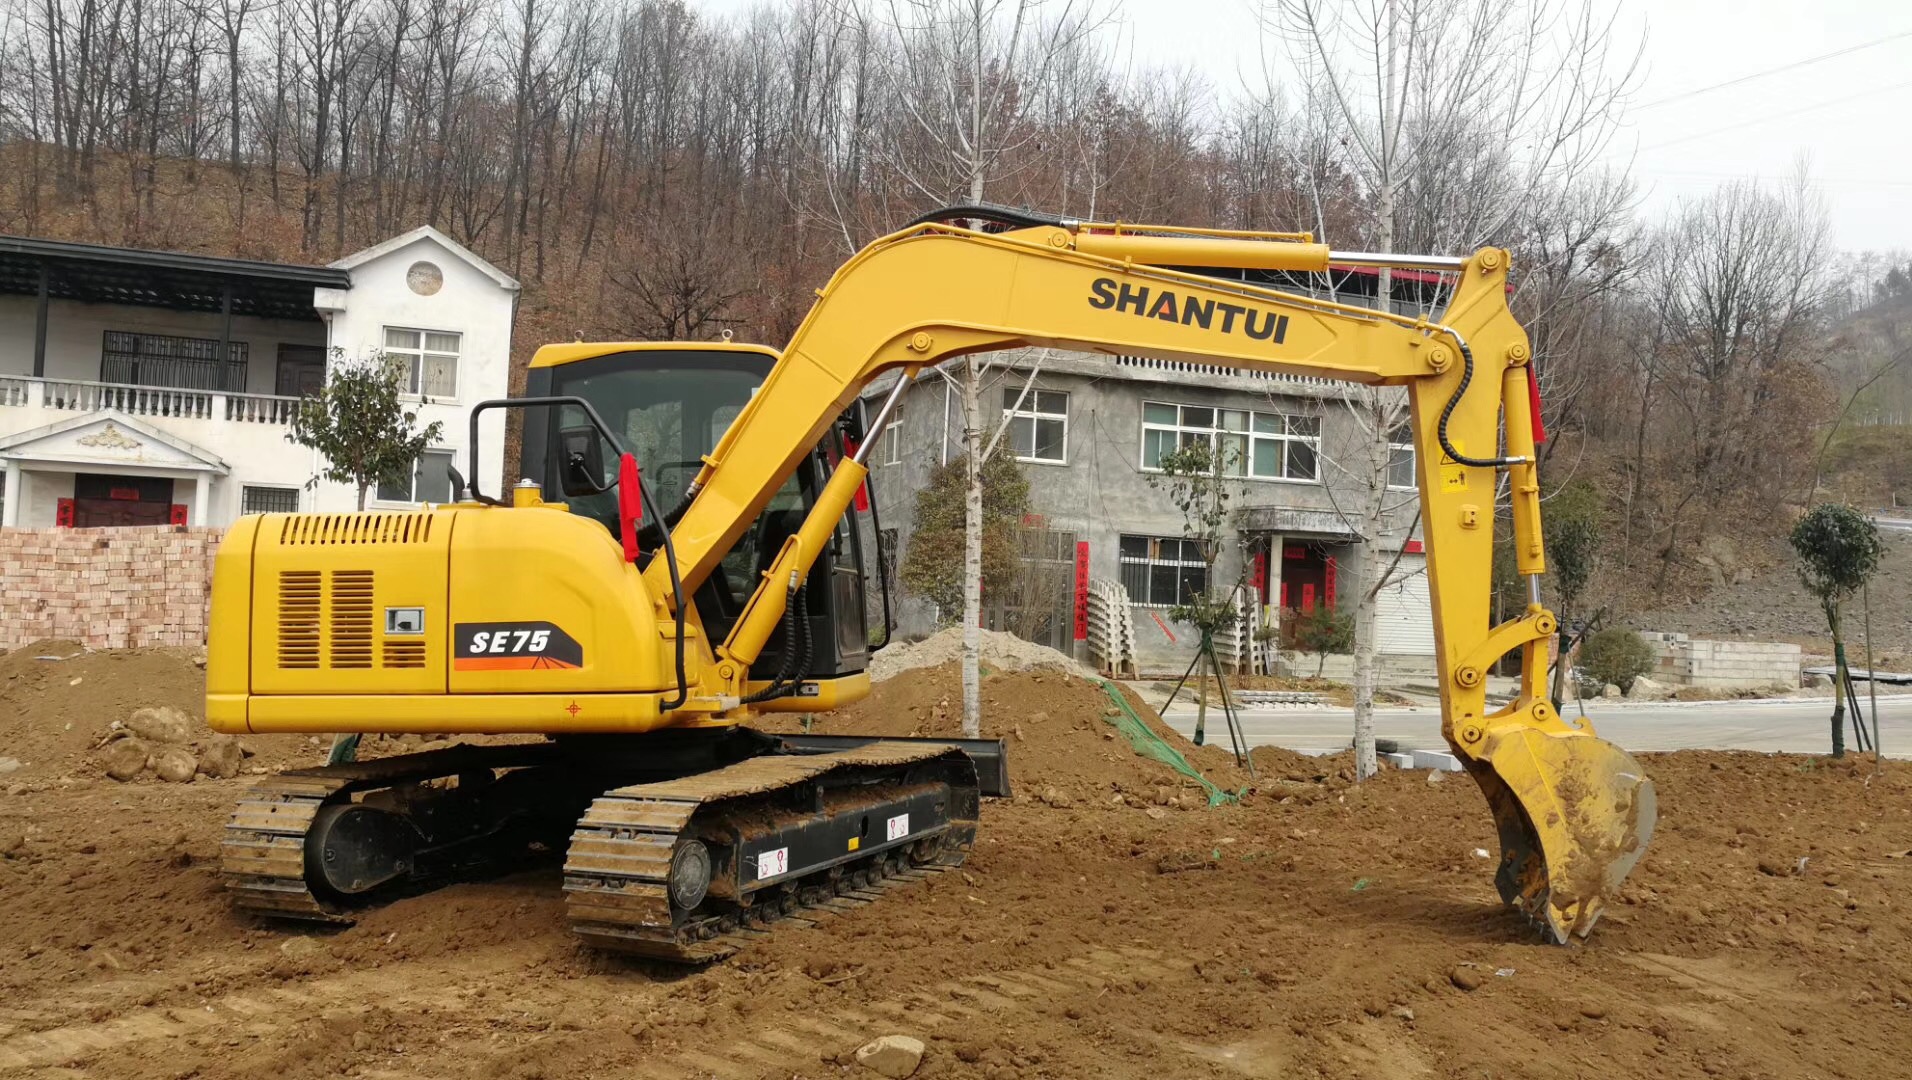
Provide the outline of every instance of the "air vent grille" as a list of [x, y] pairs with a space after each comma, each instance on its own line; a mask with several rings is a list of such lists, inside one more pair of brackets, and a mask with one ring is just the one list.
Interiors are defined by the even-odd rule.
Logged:
[[336, 570], [331, 572], [330, 649], [330, 667], [336, 669], [364, 669], [373, 667], [373, 572], [366, 570]]
[[282, 571], [279, 580], [279, 613], [278, 662], [282, 669], [318, 669], [321, 664], [321, 574], [317, 571]]
[[307, 514], [287, 516], [282, 523], [280, 543], [288, 546], [392, 544], [423, 544], [429, 542], [434, 514], [419, 512], [393, 513]]
[[382, 666], [386, 668], [421, 669], [426, 666], [426, 645], [422, 639], [388, 639], [383, 642], [383, 653]]

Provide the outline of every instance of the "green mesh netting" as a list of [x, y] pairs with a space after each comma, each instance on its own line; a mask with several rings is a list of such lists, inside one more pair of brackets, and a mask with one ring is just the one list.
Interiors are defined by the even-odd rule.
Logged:
[[1110, 680], [1098, 680], [1118, 711], [1117, 715], [1103, 717], [1118, 729], [1137, 754], [1156, 760], [1199, 783], [1208, 792], [1208, 805], [1212, 807], [1238, 801], [1241, 794], [1227, 792], [1210, 781], [1173, 746], [1165, 740], [1138, 715], [1122, 692]]

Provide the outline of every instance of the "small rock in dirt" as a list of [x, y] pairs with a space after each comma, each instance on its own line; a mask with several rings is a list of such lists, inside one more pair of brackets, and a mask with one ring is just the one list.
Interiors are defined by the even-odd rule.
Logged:
[[169, 782], [182, 783], [191, 781], [197, 772], [197, 762], [192, 754], [181, 748], [169, 747], [154, 755], [152, 761], [153, 770], [159, 778]]
[[1146, 816], [1154, 820], [1160, 820], [1165, 819], [1168, 815], [1166, 810], [1158, 807], [1149, 807], [1144, 810]]
[[1415, 1019], [1415, 1015], [1412, 1009], [1405, 1006], [1396, 1006], [1389, 1010], [1389, 1015], [1407, 1022], [1411, 1022]]
[[129, 781], [145, 769], [151, 753], [149, 746], [141, 739], [130, 737], [116, 740], [108, 745], [103, 756], [103, 767], [108, 776], [119, 781]]
[[323, 953], [328, 950], [326, 944], [308, 936], [300, 935], [289, 938], [280, 945], [279, 950], [282, 955], [295, 960], [306, 959]]
[[190, 741], [193, 725], [190, 717], [180, 710], [169, 706], [139, 708], [128, 718], [126, 726], [141, 738], [157, 743], [168, 744], [184, 743]]
[[1445, 774], [1441, 769], [1431, 769], [1428, 774], [1427, 781], [1430, 784], [1436, 784], [1443, 783]]
[[1617, 699], [1623, 696], [1622, 692], [1616, 684], [1608, 683], [1603, 688], [1601, 692], [1602, 697], [1608, 699]]
[[1074, 800], [1067, 793], [1053, 787], [1045, 788], [1039, 796], [1040, 801], [1054, 808], [1068, 808]]
[[244, 756], [237, 740], [229, 736], [215, 735], [200, 747], [197, 765], [198, 771], [216, 779], [227, 778], [237, 775], [242, 767]]
[[1464, 991], [1473, 991], [1479, 988], [1482, 983], [1480, 975], [1471, 969], [1460, 967], [1456, 967], [1449, 972], [1449, 980], [1456, 987]]
[[856, 1051], [856, 1061], [886, 1077], [902, 1080], [912, 1075], [920, 1064], [925, 1048], [920, 1040], [904, 1035], [887, 1035], [866, 1044]]
[[24, 832], [16, 831], [10, 831], [0, 835], [0, 857], [12, 858], [17, 857], [25, 853], [27, 841]]
[[1604, 1018], [1607, 1013], [1605, 1006], [1598, 1003], [1586, 1003], [1581, 1006], [1579, 1010], [1581, 1016], [1591, 1020], [1599, 1020]]
[[19, 759], [11, 757], [0, 757], [0, 774], [10, 773], [18, 770], [23, 767], [23, 763]]
[[1578, 1021], [1578, 1017], [1575, 1013], [1563, 1012], [1554, 1016], [1553, 1021], [1556, 1027], [1563, 1031], [1572, 1029]]
[[1759, 872], [1768, 876], [1779, 877], [1791, 876], [1793, 872], [1793, 866], [1782, 861], [1767, 859], [1761, 859], [1756, 866]]

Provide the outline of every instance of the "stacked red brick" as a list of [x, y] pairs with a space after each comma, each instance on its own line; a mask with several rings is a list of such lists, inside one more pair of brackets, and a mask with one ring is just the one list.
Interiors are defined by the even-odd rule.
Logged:
[[213, 560], [223, 529], [162, 526], [77, 529], [0, 529], [0, 649], [11, 649], [36, 640], [52, 638], [78, 641], [94, 649], [205, 643]]

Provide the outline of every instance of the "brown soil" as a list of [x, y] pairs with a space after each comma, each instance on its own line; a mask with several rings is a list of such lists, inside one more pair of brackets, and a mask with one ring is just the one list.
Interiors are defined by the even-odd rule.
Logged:
[[[214, 862], [223, 819], [245, 780], [126, 785], [84, 776], [37, 779], [0, 800], [0, 1077], [509, 1077], [811, 1078], [874, 1075], [842, 1063], [866, 1038], [901, 1032], [928, 1043], [919, 1077], [1686, 1077], [1905, 1076], [1912, 936], [1912, 766], [1712, 752], [1647, 756], [1663, 809], [1652, 851], [1586, 946], [1542, 947], [1492, 894], [1493, 829], [1482, 798], [1466, 776], [1391, 770], [1360, 786], [1347, 781], [1344, 761], [1257, 750], [1260, 787], [1240, 805], [1179, 811], [1099, 797], [1174, 779], [1103, 736], [1105, 696], [1089, 683], [1028, 674], [990, 679], [985, 729], [1008, 735], [1019, 796], [986, 804], [978, 847], [966, 867], [811, 928], [786, 927], [730, 964], [688, 973], [592, 953], [566, 935], [555, 868], [394, 902], [341, 932], [303, 933], [231, 915], [220, 893]], [[957, 710], [948, 672], [895, 680], [831, 729], [945, 732]], [[1198, 754], [1217, 782], [1234, 782], [1225, 756]], [[1034, 796], [1047, 786], [1078, 795], [1057, 807]]]

